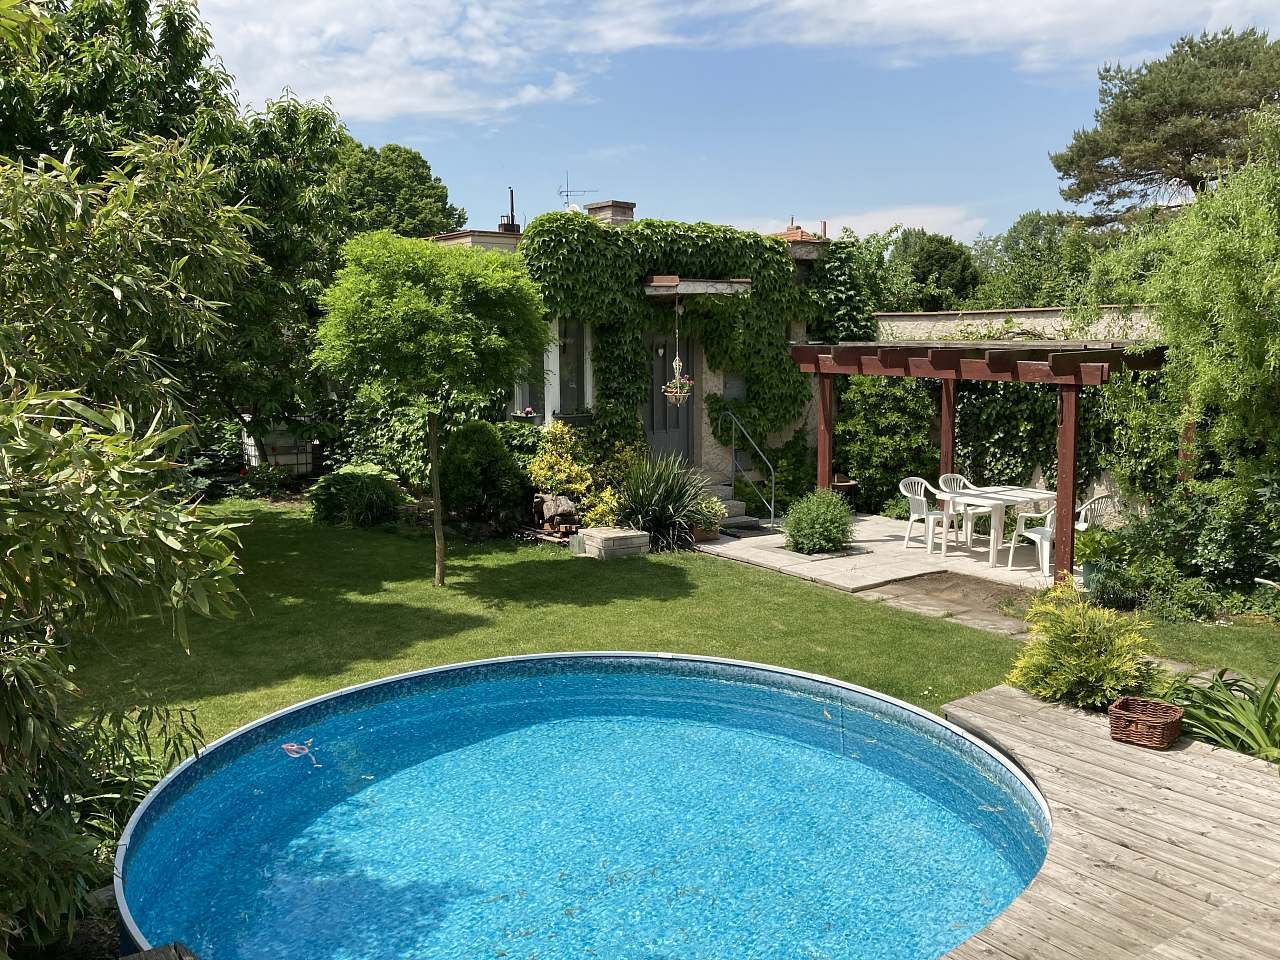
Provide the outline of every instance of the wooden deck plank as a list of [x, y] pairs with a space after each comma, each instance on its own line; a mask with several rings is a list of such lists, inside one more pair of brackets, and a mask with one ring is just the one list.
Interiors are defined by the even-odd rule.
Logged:
[[1054, 823], [1046, 863], [1029, 888], [984, 930], [948, 954], [949, 960], [1091, 960], [1101, 956], [1137, 960], [1280, 960], [1280, 778], [1272, 765], [1194, 743], [1165, 754], [1111, 742], [1105, 717], [1048, 704], [1008, 687], [999, 687], [947, 704], [946, 716], [990, 739], [1016, 757], [1039, 785], [1049, 804]]

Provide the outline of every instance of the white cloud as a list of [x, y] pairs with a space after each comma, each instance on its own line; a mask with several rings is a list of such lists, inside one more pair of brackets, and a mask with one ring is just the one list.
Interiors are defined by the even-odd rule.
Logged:
[[1250, 24], [1280, 28], [1280, 5], [1273, 0], [935, 0], [505, 0], [253, 0], [203, 0], [202, 9], [211, 24], [218, 49], [248, 102], [259, 103], [287, 86], [306, 98], [330, 97], [339, 111], [351, 119], [378, 120], [400, 115], [462, 117], [483, 122], [516, 108], [580, 96], [591, 74], [607, 67], [607, 57], [643, 47], [737, 47], [778, 44], [862, 50], [887, 65], [906, 66], [953, 53], [1006, 55], [1024, 69], [1045, 70], [1117, 59], [1134, 50], [1159, 49], [1167, 34]]
[[[961, 205], [904, 205], [856, 212], [827, 215], [820, 214], [806, 218], [796, 217], [795, 222], [811, 232], [818, 233], [822, 219], [827, 221], [828, 236], [836, 237], [842, 228], [848, 227], [860, 236], [885, 230], [897, 225], [907, 228], [920, 227], [932, 232], [951, 236], [963, 242], [971, 242], [983, 229], [988, 220], [969, 208]], [[779, 232], [789, 225], [790, 219], [751, 217], [744, 217], [733, 221], [733, 225], [746, 229], [767, 233]]]

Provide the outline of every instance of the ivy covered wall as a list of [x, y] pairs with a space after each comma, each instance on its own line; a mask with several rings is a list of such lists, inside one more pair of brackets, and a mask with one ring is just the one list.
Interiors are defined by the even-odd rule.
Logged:
[[606, 436], [631, 440], [641, 432], [637, 411], [649, 394], [650, 363], [644, 342], [647, 332], [674, 329], [674, 310], [650, 303], [643, 291], [645, 278], [670, 273], [692, 279], [751, 278], [751, 294], [732, 297], [697, 296], [686, 301], [681, 331], [699, 339], [708, 367], [744, 375], [746, 394], [739, 400], [708, 393], [705, 404], [714, 428], [719, 410], [729, 404], [751, 435], [762, 438], [788, 426], [803, 414], [810, 396], [810, 384], [789, 356], [789, 326], [795, 321], [811, 322], [817, 309], [807, 291], [796, 284], [787, 244], [782, 240], [724, 226], [645, 219], [616, 227], [579, 212], [558, 211], [539, 216], [528, 225], [519, 245], [531, 275], [540, 286], [551, 320], [579, 320], [593, 327], [592, 359], [595, 388], [595, 424]]

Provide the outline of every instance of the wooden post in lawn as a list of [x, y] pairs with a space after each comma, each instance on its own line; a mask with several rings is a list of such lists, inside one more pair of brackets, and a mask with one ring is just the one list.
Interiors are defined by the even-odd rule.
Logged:
[[1075, 520], [1075, 482], [1077, 459], [1079, 384], [1064, 384], [1059, 387], [1059, 403], [1057, 433], [1057, 479], [1054, 558], [1054, 581], [1068, 580], [1073, 576]]
[[954, 472], [955, 410], [956, 380], [944, 378], [941, 382], [941, 425], [940, 448], [940, 474], [949, 474]]
[[818, 378], [817, 466], [817, 488], [822, 489], [830, 488], [833, 475], [832, 464], [834, 400], [832, 375], [819, 373]]

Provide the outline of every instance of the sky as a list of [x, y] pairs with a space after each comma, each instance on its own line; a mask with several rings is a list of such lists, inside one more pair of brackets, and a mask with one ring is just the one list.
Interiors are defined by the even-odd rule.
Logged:
[[847, 225], [861, 234], [899, 224], [923, 227], [967, 240], [1001, 231], [1027, 209], [1064, 209], [1049, 154], [1066, 146], [1074, 130], [1090, 125], [1097, 102], [1097, 67], [1104, 62], [1138, 63], [1160, 55], [1181, 35], [1230, 26], [1280, 30], [1279, 0], [571, 0], [201, 0], [217, 50], [237, 80], [243, 104], [260, 105], [286, 88], [304, 99], [328, 99], [356, 137], [369, 144], [401, 143], [421, 150], [476, 228], [494, 229], [513, 186], [520, 222], [564, 205], [559, 187], [596, 191], [572, 198], [578, 204], [613, 198], [636, 202], [636, 215], [721, 223], [772, 232], [794, 221], [814, 230], [825, 219], [832, 234]]

